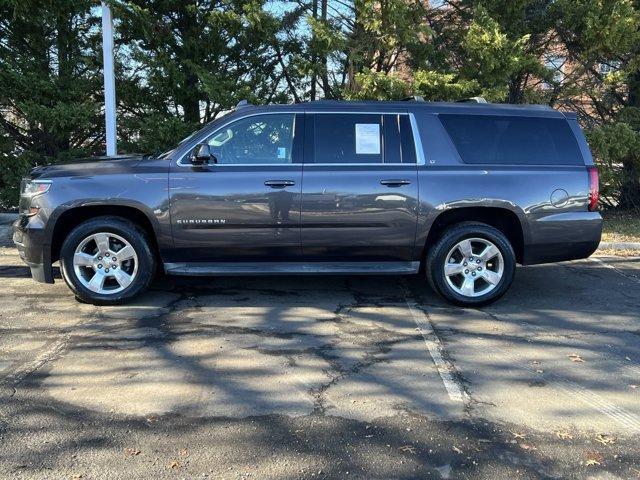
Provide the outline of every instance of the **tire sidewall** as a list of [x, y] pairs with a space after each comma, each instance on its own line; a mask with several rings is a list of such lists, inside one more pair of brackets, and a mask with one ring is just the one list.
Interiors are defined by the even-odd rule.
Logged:
[[[155, 264], [152, 252], [143, 233], [131, 223], [114, 218], [93, 219], [76, 227], [66, 238], [61, 248], [60, 263], [62, 275], [69, 288], [83, 301], [99, 305], [116, 304], [133, 297], [142, 291], [148, 286], [155, 270]], [[94, 292], [85, 287], [76, 276], [73, 264], [73, 258], [77, 247], [86, 237], [99, 232], [112, 233], [122, 237], [129, 242], [136, 252], [138, 260], [137, 273], [132, 283], [126, 288], [116, 294], [106, 295]]]
[[[431, 286], [446, 299], [458, 305], [471, 307], [489, 304], [501, 297], [509, 288], [513, 280], [515, 273], [516, 260], [512, 246], [502, 232], [492, 227], [484, 225], [464, 225], [455, 227], [443, 235], [436, 245], [428, 263], [427, 269]], [[446, 280], [444, 272], [444, 266], [449, 252], [456, 244], [468, 238], [483, 238], [493, 243], [501, 252], [504, 265], [503, 275], [498, 285], [488, 293], [477, 297], [467, 297], [460, 294], [451, 288]]]

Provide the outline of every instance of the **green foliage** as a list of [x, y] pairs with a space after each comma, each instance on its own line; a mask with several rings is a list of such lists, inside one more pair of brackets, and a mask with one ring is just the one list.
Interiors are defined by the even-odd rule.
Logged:
[[408, 96], [410, 87], [407, 83], [393, 74], [387, 74], [380, 72], [358, 72], [355, 78], [357, 89], [352, 88], [345, 91], [345, 98], [351, 100], [398, 100]]
[[541, 74], [542, 70], [540, 63], [541, 59], [528, 52], [531, 37], [528, 33], [514, 38], [510, 38], [499, 23], [491, 17], [485, 8], [479, 6], [475, 8], [472, 22], [462, 41], [462, 50], [465, 61], [461, 72], [465, 77], [476, 80], [482, 87], [482, 93], [488, 100], [499, 101], [505, 101], [508, 95], [511, 79], [525, 72]]
[[17, 200], [19, 197], [19, 189], [22, 177], [35, 165], [37, 164], [40, 157], [28, 150], [16, 155], [11, 152], [4, 152], [0, 151], [0, 209], [11, 209], [17, 206]]
[[195, 129], [203, 122], [208, 122], [224, 111], [233, 108], [242, 98], [257, 99], [274, 98], [278, 80], [273, 47], [279, 27], [278, 20], [263, 9], [263, 2], [258, 0], [228, 0], [221, 9], [217, 2], [205, 1], [190, 3], [179, 0], [129, 0], [116, 4], [115, 12], [120, 20], [119, 31], [123, 41], [127, 44], [126, 64], [122, 66], [122, 77], [127, 86], [120, 98], [121, 102], [131, 106], [122, 120], [135, 139], [140, 132], [139, 140], [125, 139], [125, 146], [156, 150], [178, 142], [185, 132]]
[[[638, 179], [633, 177], [633, 171], [637, 172], [640, 168], [640, 158], [638, 154], [640, 150], [640, 133], [628, 123], [621, 121], [604, 125], [587, 132], [588, 139], [600, 171], [603, 201], [610, 206], [614, 206], [620, 202], [620, 195], [625, 184]], [[635, 166], [630, 172], [622, 166], [626, 163], [631, 163]]]
[[71, 152], [92, 152], [100, 141], [102, 133], [101, 111], [99, 100], [102, 86], [96, 46], [99, 33], [95, 28], [96, 20], [91, 13], [92, 2], [88, 0], [61, 0], [54, 2], [43, 0], [0, 0], [0, 133], [3, 139], [0, 149], [0, 192], [2, 207], [16, 206], [17, 198], [15, 192], [21, 175], [31, 166], [55, 160]]
[[433, 71], [419, 70], [414, 73], [413, 91], [417, 95], [419, 95], [426, 99], [444, 101], [453, 101], [474, 96], [481, 92], [481, 88], [479, 82], [475, 80], [461, 79], [456, 75], [448, 73], [441, 73]]

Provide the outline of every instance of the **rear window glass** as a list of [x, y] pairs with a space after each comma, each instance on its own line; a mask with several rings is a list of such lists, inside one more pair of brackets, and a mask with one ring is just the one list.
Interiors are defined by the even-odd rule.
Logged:
[[464, 162], [474, 164], [515, 164], [538, 165], [582, 165], [583, 161], [580, 150], [574, 135], [566, 120], [549, 118], [504, 116], [440, 114], [440, 119]]

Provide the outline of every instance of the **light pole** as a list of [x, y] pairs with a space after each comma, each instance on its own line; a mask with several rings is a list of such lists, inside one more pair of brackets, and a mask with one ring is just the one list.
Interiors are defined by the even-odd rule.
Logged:
[[102, 2], [102, 25], [103, 47], [103, 64], [104, 86], [105, 108], [106, 144], [106, 152], [107, 156], [114, 156], [117, 154], [116, 139], [116, 102], [113, 45], [113, 24], [111, 10], [107, 3]]

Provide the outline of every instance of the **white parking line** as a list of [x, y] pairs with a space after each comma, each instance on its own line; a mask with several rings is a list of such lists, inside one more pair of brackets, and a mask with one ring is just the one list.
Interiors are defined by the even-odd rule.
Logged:
[[456, 402], [463, 402], [469, 398], [467, 394], [457, 380], [455, 376], [455, 367], [443, 357], [444, 346], [428, 320], [424, 321], [424, 313], [420, 310], [415, 302], [411, 302], [407, 297], [405, 288], [405, 301], [418, 330], [422, 336], [428, 351], [434, 363], [450, 399]]

